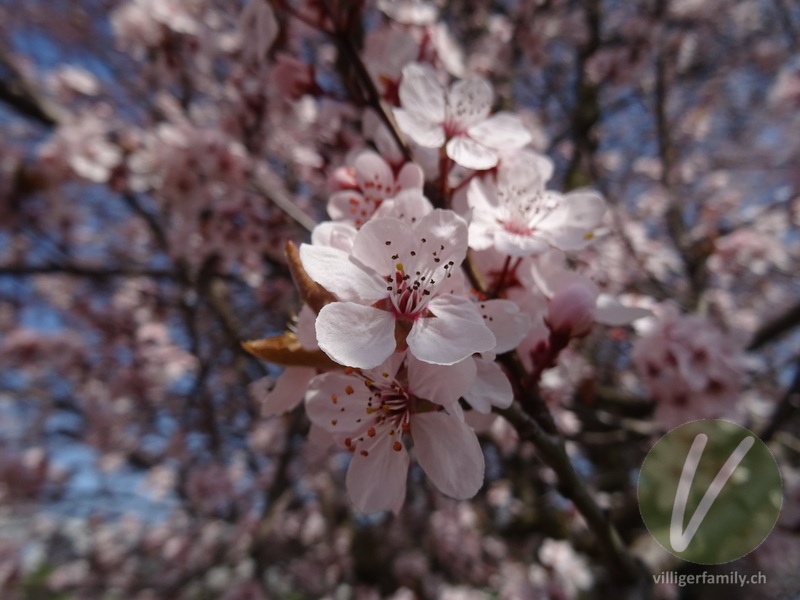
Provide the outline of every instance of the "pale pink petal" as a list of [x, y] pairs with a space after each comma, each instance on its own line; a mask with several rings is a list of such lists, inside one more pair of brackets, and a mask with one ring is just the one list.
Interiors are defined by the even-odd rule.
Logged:
[[450, 366], [428, 364], [417, 359], [412, 355], [408, 355], [408, 370], [409, 390], [416, 396], [438, 404], [445, 405], [454, 403], [471, 389], [475, 381], [477, 371], [474, 360], [470, 357]]
[[[412, 248], [410, 244], [411, 238], [407, 225], [395, 218], [379, 218], [368, 221], [359, 231], [354, 241], [352, 257], [381, 276], [394, 275], [396, 263], [400, 260], [404, 260]], [[383, 295], [387, 296], [387, 284], [384, 279], [380, 279]]]
[[353, 455], [346, 476], [346, 486], [352, 502], [359, 511], [366, 513], [373, 513], [388, 510], [398, 513], [405, 499], [409, 459], [407, 451], [403, 447], [398, 451], [392, 447], [393, 443], [388, 435], [378, 435], [372, 445], [360, 444]]
[[425, 148], [439, 148], [444, 144], [446, 139], [444, 129], [440, 122], [422, 119], [412, 112], [399, 108], [394, 108], [393, 113], [397, 124], [401, 131], [412, 139], [416, 143]]
[[570, 193], [563, 196], [554, 192], [547, 192], [548, 196], [553, 200], [557, 207], [538, 223], [538, 228], [545, 230], [551, 230], [564, 226], [582, 229], [586, 232], [591, 231], [598, 227], [606, 210], [605, 200], [599, 193], [589, 190], [583, 190]]
[[513, 400], [513, 389], [506, 375], [498, 364], [492, 360], [488, 360], [481, 358], [475, 358], [477, 370], [477, 377], [472, 388], [464, 397], [473, 409], [485, 415], [491, 411], [492, 405], [501, 408], [508, 408]]
[[531, 135], [517, 115], [505, 112], [499, 112], [484, 120], [471, 126], [468, 131], [469, 136], [485, 146], [497, 149], [514, 149], [523, 147], [531, 141]]
[[[439, 282], [443, 282], [446, 276], [445, 271], [459, 266], [465, 258], [468, 245], [468, 226], [465, 220], [454, 212], [449, 210], [436, 209], [425, 215], [418, 221], [412, 232], [418, 237], [413, 241], [418, 241], [417, 253], [413, 260], [407, 259], [408, 269], [413, 271], [418, 268], [422, 270], [428, 270], [435, 265], [434, 275], [439, 278]], [[452, 262], [452, 266], [444, 267]]]
[[262, 417], [268, 417], [285, 413], [294, 409], [302, 400], [307, 386], [316, 373], [315, 369], [307, 367], [286, 367], [278, 377], [274, 386], [260, 401], [260, 412]]
[[354, 167], [359, 186], [364, 193], [370, 196], [384, 198], [392, 194], [394, 186], [394, 176], [390, 167], [383, 158], [374, 152], [370, 151], [365, 151], [358, 155], [354, 163]]
[[342, 365], [361, 368], [372, 368], [378, 366], [391, 355], [396, 346], [394, 334], [395, 320], [391, 313], [371, 307], [348, 302], [334, 302], [323, 307], [318, 316], [316, 323], [316, 330], [319, 347], [332, 359]]
[[409, 349], [416, 358], [428, 363], [447, 365], [456, 363], [476, 352], [492, 350], [495, 345], [495, 337], [485, 324], [476, 306], [468, 299], [451, 295], [436, 297], [428, 305], [428, 309], [436, 316], [419, 319], [415, 321], [407, 338]]
[[318, 349], [315, 327], [316, 315], [311, 308], [304, 304], [297, 317], [296, 322], [295, 333], [303, 349], [314, 350]]
[[371, 393], [369, 389], [355, 377], [341, 372], [330, 372], [315, 376], [310, 382], [305, 396], [306, 414], [311, 422], [321, 428], [333, 434], [349, 434], [365, 428], [364, 421], [367, 416], [366, 410]]
[[509, 300], [499, 299], [494, 299], [480, 302], [478, 306], [485, 323], [495, 336], [496, 340], [495, 353], [500, 354], [516, 348], [522, 340], [526, 337], [531, 326], [531, 316], [520, 310], [516, 303]]
[[462, 132], [469, 127], [486, 119], [490, 112], [494, 95], [492, 87], [488, 81], [481, 77], [474, 77], [454, 83], [451, 87], [447, 100], [449, 119], [454, 120], [458, 129]]
[[424, 174], [420, 166], [415, 163], [407, 162], [401, 169], [396, 178], [396, 186], [401, 190], [410, 190], [415, 189], [422, 190], [424, 183]]
[[522, 257], [545, 253], [549, 248], [548, 244], [541, 239], [528, 235], [522, 235], [510, 232], [501, 229], [494, 232], [494, 242], [495, 248], [500, 252], [515, 257]]
[[458, 164], [468, 169], [481, 170], [489, 169], [497, 165], [499, 158], [497, 151], [474, 140], [464, 135], [459, 135], [447, 141], [446, 150], [447, 155]]
[[411, 429], [417, 461], [436, 486], [442, 493], [457, 499], [465, 499], [473, 497], [483, 484], [485, 466], [483, 454], [475, 432], [457, 417], [441, 411], [414, 415], [411, 422]]
[[652, 316], [652, 311], [642, 308], [625, 306], [619, 302], [616, 298], [606, 294], [600, 294], [597, 299], [595, 315], [595, 320], [599, 323], [612, 326], [619, 326], [629, 324], [635, 320], [645, 317]]
[[355, 220], [358, 216], [360, 211], [367, 210], [367, 203], [363, 195], [359, 190], [345, 189], [333, 193], [330, 197], [327, 206], [328, 215], [335, 220]]
[[372, 303], [386, 296], [385, 284], [377, 275], [367, 272], [354, 263], [346, 252], [333, 247], [317, 246], [302, 244], [300, 248], [300, 257], [304, 268], [310, 277], [339, 298], [346, 301], [361, 301]]
[[433, 206], [429, 200], [424, 196], [420, 190], [414, 189], [402, 190], [393, 198], [385, 200], [373, 215], [373, 219], [390, 217], [398, 219], [410, 226], [415, 224], [423, 217], [434, 210]]
[[474, 178], [470, 183], [467, 189], [467, 198], [468, 206], [477, 213], [485, 213], [494, 215], [498, 209], [499, 201], [497, 193], [497, 187], [493, 184], [485, 181], [479, 178]]
[[341, 250], [349, 255], [352, 250], [352, 247], [357, 231], [355, 227], [348, 223], [328, 221], [324, 221], [316, 226], [312, 232], [311, 237], [312, 245], [317, 246], [329, 246]]
[[417, 118], [434, 123], [442, 123], [445, 118], [445, 91], [438, 79], [436, 72], [430, 66], [419, 63], [411, 63], [403, 69], [401, 83], [399, 87], [399, 97], [403, 109]]

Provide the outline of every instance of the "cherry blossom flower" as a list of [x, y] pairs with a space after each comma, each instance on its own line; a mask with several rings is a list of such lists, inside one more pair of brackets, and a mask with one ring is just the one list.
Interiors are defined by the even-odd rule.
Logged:
[[403, 503], [410, 460], [404, 439], [407, 434], [412, 440], [417, 461], [439, 490], [445, 494], [460, 499], [471, 498], [483, 484], [484, 459], [476, 434], [464, 421], [456, 399], [472, 385], [475, 374], [470, 360], [448, 367], [423, 363], [407, 353], [398, 353], [374, 370], [347, 369], [343, 372], [329, 372], [316, 377], [310, 382], [306, 398], [307, 413], [312, 423], [330, 432], [353, 453], [346, 479], [348, 493], [358, 510], [369, 513], [387, 510], [398, 512]]
[[445, 147], [447, 155], [458, 164], [469, 169], [488, 169], [497, 165], [500, 157], [499, 150], [521, 148], [531, 141], [531, 136], [517, 116], [503, 111], [489, 117], [494, 93], [489, 81], [477, 76], [454, 83], [447, 91], [440, 83], [434, 70], [422, 63], [411, 63], [404, 68], [399, 93], [402, 107], [393, 111], [400, 129], [421, 146], [429, 148]]
[[407, 346], [415, 357], [428, 363], [446, 365], [454, 364], [475, 353], [493, 350], [496, 340], [473, 302], [467, 298], [453, 293], [440, 293], [451, 272], [459, 266], [466, 255], [467, 223], [453, 212], [438, 209], [429, 213], [410, 226], [395, 218], [374, 219], [365, 224], [355, 237], [351, 254], [336, 248], [303, 244], [300, 249], [301, 260], [308, 275], [340, 299], [322, 308], [316, 320], [316, 331], [319, 347], [338, 363], [359, 368], [373, 368], [388, 358], [396, 348], [403, 349]]
[[364, 151], [356, 157], [351, 173], [340, 173], [336, 179], [345, 186], [348, 179], [352, 180], [352, 187], [345, 187], [333, 193], [328, 202], [328, 212], [333, 220], [349, 222], [359, 227], [369, 219], [385, 199], [390, 198], [404, 190], [421, 190], [424, 182], [422, 170], [415, 163], [405, 163], [395, 176], [391, 168], [382, 157], [371, 151]]
[[470, 247], [479, 250], [495, 247], [500, 252], [517, 257], [540, 254], [552, 247], [567, 251], [580, 250], [588, 244], [605, 211], [605, 203], [601, 195], [591, 190], [579, 190], [564, 195], [545, 189], [545, 183], [552, 171], [552, 165], [548, 159], [526, 152], [524, 159], [518, 158], [509, 164], [504, 160], [498, 169], [496, 182], [474, 179], [467, 190], [467, 202], [472, 211], [470, 226]]

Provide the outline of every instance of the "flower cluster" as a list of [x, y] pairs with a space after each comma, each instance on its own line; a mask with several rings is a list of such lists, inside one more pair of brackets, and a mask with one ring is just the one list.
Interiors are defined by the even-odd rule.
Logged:
[[[484, 459], [477, 436], [467, 420], [472, 411], [488, 415], [494, 407], [504, 409], [513, 402], [513, 386], [496, 356], [517, 350], [534, 378], [555, 365], [571, 339], [587, 336], [596, 321], [620, 326], [647, 312], [625, 307], [600, 292], [590, 280], [567, 267], [563, 252], [582, 251], [593, 239], [605, 212], [604, 198], [590, 189], [563, 194], [545, 188], [554, 168], [547, 158], [525, 147], [531, 138], [518, 116], [508, 113], [489, 115], [494, 91], [485, 79], [473, 77], [444, 88], [431, 64], [411, 63], [403, 67], [397, 95], [387, 88], [384, 100], [400, 102], [393, 112], [401, 131], [414, 142], [419, 152], [437, 148], [443, 158], [437, 176], [448, 180], [452, 168], [466, 169], [461, 188], [436, 199], [437, 208], [424, 194], [424, 171], [416, 164], [367, 150], [352, 155], [351, 163], [336, 170], [330, 178], [328, 212], [332, 220], [318, 225], [292, 261], [307, 306], [300, 315], [294, 345], [318, 364], [290, 365], [261, 403], [268, 416], [295, 407], [304, 395], [307, 414], [316, 431], [352, 453], [346, 481], [350, 497], [360, 511], [399, 510], [404, 501], [410, 450], [438, 490], [454, 498], [471, 498], [483, 484]], [[327, 369], [318, 367], [320, 352], [329, 361]], [[259, 395], [262, 382], [252, 388]]]

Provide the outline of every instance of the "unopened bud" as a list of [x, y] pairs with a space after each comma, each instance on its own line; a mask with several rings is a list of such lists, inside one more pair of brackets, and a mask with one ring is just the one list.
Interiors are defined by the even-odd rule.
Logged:
[[583, 337], [590, 332], [595, 320], [595, 308], [596, 300], [592, 291], [585, 286], [578, 283], [574, 283], [559, 291], [552, 297], [549, 303], [548, 312], [546, 320], [548, 326], [554, 334], [571, 338]]

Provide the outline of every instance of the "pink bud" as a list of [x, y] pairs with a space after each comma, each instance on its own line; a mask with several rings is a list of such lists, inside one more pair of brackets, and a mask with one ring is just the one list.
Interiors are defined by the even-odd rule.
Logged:
[[554, 334], [571, 338], [576, 338], [588, 335], [594, 323], [596, 298], [591, 290], [579, 283], [574, 283], [558, 291], [550, 300], [546, 321], [549, 328]]

